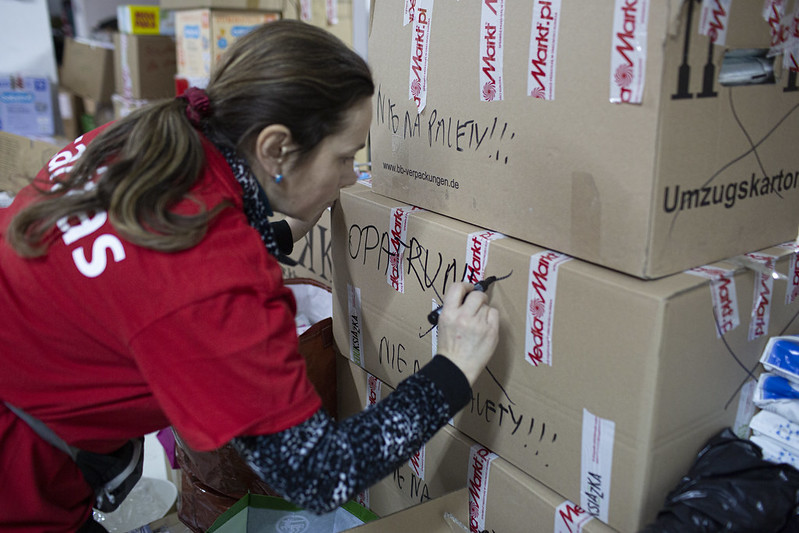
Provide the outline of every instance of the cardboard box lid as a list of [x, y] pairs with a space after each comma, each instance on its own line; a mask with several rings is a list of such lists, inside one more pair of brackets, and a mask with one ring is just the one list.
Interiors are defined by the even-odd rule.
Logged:
[[349, 530], [358, 533], [405, 533], [409, 531], [422, 531], [428, 533], [452, 533], [469, 532], [468, 507], [468, 489], [464, 488], [447, 495], [393, 514], [380, 519]]

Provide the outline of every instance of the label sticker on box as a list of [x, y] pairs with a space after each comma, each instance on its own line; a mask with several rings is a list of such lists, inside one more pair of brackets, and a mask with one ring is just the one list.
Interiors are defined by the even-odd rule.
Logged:
[[762, 336], [767, 335], [769, 326], [770, 318], [771, 303], [773, 299], [773, 287], [774, 277], [770, 274], [774, 272], [776, 261], [776, 256], [766, 254], [752, 253], [748, 253], [746, 257], [764, 266], [766, 272], [754, 271], [754, 288], [753, 301], [748, 336], [748, 340], [751, 341]]
[[552, 332], [556, 297], [558, 269], [564, 263], [572, 259], [568, 256], [554, 251], [546, 251], [531, 256], [529, 270], [526, 321], [526, 338], [525, 343], [526, 359], [530, 364], [537, 366], [541, 364], [552, 365]]
[[611, 55], [610, 84], [610, 102], [640, 104], [643, 98], [645, 79], [647, 48], [647, 31], [649, 8], [649, 0], [615, 0]]
[[699, 35], [708, 36], [713, 44], [723, 46], [726, 42], [726, 36], [729, 23], [730, 8], [732, 0], [703, 0], [702, 3], [699, 30]]
[[465, 264], [464, 277], [463, 281], [474, 284], [484, 279], [485, 275], [485, 270], [488, 260], [489, 245], [492, 240], [500, 239], [506, 237], [503, 234], [488, 230], [472, 233], [467, 235], [467, 247], [465, 255]]
[[555, 82], [557, 55], [557, 43], [561, 4], [561, 0], [535, 0], [533, 7], [529, 52], [527, 90], [529, 96], [540, 99], [549, 100], [555, 100]]
[[416, 2], [411, 42], [409, 84], [409, 100], [413, 100], [419, 114], [423, 111], [426, 105], [430, 38], [432, 19], [433, 0], [417, 0]]
[[363, 345], [362, 328], [361, 297], [360, 288], [354, 287], [348, 283], [347, 287], [348, 295], [348, 310], [350, 319], [349, 352], [349, 360], [363, 368], [364, 364], [362, 349]]
[[473, 445], [470, 450], [470, 456], [468, 470], [467, 486], [469, 493], [469, 513], [470, 531], [475, 532], [483, 531], [485, 527], [486, 506], [489, 477], [490, 464], [498, 456], [486, 448], [479, 445]]
[[584, 408], [583, 413], [582, 444], [581, 477], [581, 507], [589, 513], [603, 521], [607, 522], [608, 518], [611, 483], [612, 459], [615, 434], [615, 423], [610, 420], [599, 418]]
[[566, 500], [556, 507], [555, 511], [554, 528], [554, 533], [581, 533], [585, 525], [594, 518], [593, 516], [578, 505]]
[[505, 4], [504, 0], [482, 0], [481, 22], [479, 40], [480, 44], [479, 71], [479, 82], [480, 100], [486, 102], [503, 100], [504, 93], [503, 82], [503, 55], [504, 11]]
[[736, 328], [740, 325], [740, 321], [734, 277], [734, 270], [710, 266], [700, 266], [684, 272], [711, 280], [710, 284], [712, 307], [716, 325], [716, 335], [720, 337]]

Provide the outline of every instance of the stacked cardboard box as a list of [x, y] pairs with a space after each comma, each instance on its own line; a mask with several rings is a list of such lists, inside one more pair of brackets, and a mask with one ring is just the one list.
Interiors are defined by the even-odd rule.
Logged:
[[455, 428], [558, 494], [570, 500], [619, 531], [637, 531], [653, 519], [704, 443], [725, 426], [744, 431], [753, 411], [749, 400], [761, 351], [770, 336], [797, 330], [797, 246], [793, 243], [799, 224], [799, 157], [791, 145], [799, 132], [797, 73], [784, 67], [781, 54], [791, 46], [771, 39], [791, 22], [781, 2], [735, 4], [670, 0], [663, 2], [611, 0], [571, 3], [547, 0], [442, 3], [420, 0], [401, 10], [374, 3], [368, 53], [378, 87], [370, 136], [374, 190], [360, 187], [344, 192], [333, 216], [334, 332], [342, 354], [391, 386], [422, 366], [436, 353], [436, 332], [425, 320], [451, 282], [511, 274], [488, 291], [501, 316], [500, 345], [473, 390], [472, 403], [452, 420]]
[[69, 111], [63, 118], [67, 122], [74, 118], [77, 122], [78, 134], [89, 130], [113, 119], [112, 96], [115, 90], [114, 53], [114, 44], [97, 40], [68, 38], [65, 42], [60, 78], [60, 100], [70, 102]]
[[161, 14], [159, 6], [144, 6], [124, 5], [118, 11], [119, 16], [133, 21], [129, 24], [120, 25], [120, 31], [114, 35], [115, 52], [114, 57], [114, 82], [115, 92], [112, 97], [115, 117], [119, 118], [151, 102], [175, 96], [174, 78], [177, 70], [175, 39], [173, 35], [162, 34]]
[[[620, 531], [635, 531], [652, 520], [705, 441], [726, 426], [743, 427], [749, 421], [737, 406], [749, 404], [739, 388], [757, 368], [759, 356], [770, 335], [799, 330], [793, 318], [799, 310], [796, 285], [797, 249], [792, 243], [656, 280], [644, 280], [583, 261], [384, 197], [361, 184], [344, 191], [333, 214], [334, 334], [340, 352], [392, 387], [422, 366], [437, 352], [437, 337], [426, 318], [448, 286], [466, 276], [512, 275], [489, 289], [490, 304], [500, 310], [500, 342], [492, 360], [473, 388], [473, 402], [453, 419], [455, 427], [561, 495], [577, 503]], [[744, 263], [757, 265], [761, 272], [739, 266]], [[779, 272], [783, 278], [776, 280], [768, 273]]]
[[[528, 533], [549, 533], [556, 531], [612, 532], [610, 528], [505, 460], [496, 456], [452, 426], [446, 426], [427, 442], [414, 458], [382, 481], [360, 495], [360, 502], [380, 516], [385, 516], [446, 495], [464, 487], [474, 492], [483, 508], [484, 519], [479, 531], [520, 531], [519, 524], [525, 524], [524, 531]], [[339, 414], [342, 418], [355, 414], [390, 394], [393, 389], [355, 364], [339, 356], [337, 367], [338, 374]], [[481, 465], [483, 469], [474, 470], [475, 463]]]
[[766, 2], [769, 11], [764, 17], [763, 2], [716, 2], [604, 0], [572, 2], [529, 0], [513, 3], [501, 0], [469, 3], [419, 1], [408, 15], [379, 2], [374, 5], [369, 56], [378, 86], [371, 140], [375, 192], [639, 277], [656, 278], [796, 238], [799, 221], [799, 153], [794, 146], [799, 133], [797, 73], [782, 67], [781, 54], [768, 58], [773, 35], [784, 35], [793, 18], [781, 2]]

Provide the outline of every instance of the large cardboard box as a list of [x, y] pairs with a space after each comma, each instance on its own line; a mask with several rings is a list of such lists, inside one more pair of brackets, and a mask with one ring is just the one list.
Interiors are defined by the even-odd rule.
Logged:
[[[763, 2], [726, 2], [727, 13], [702, 12], [702, 7], [719, 3], [658, 0], [443, 2], [417, 1], [415, 23], [405, 24], [403, 10], [390, 3], [375, 2], [368, 51], [377, 86], [371, 134], [374, 188], [379, 193], [642, 278], [655, 278], [795, 238], [799, 224], [799, 153], [794, 146], [799, 134], [799, 93], [795, 74], [782, 70], [777, 56], [772, 81], [755, 85], [721, 85], [720, 80], [768, 80], [772, 62], [764, 56], [771, 42], [770, 24], [763, 17]], [[740, 58], [724, 59], [726, 53], [759, 50], [763, 55]], [[702, 26], [717, 39], [699, 33]], [[416, 101], [426, 103], [420, 115]], [[492, 7], [505, 17], [491, 15]], [[613, 103], [636, 99], [641, 103]]]
[[115, 89], [114, 48], [113, 44], [94, 40], [66, 38], [60, 75], [61, 83], [64, 88], [82, 97], [87, 98], [103, 103], [110, 103]]
[[115, 92], [127, 99], [150, 100], [175, 97], [174, 78], [177, 72], [177, 57], [175, 40], [172, 36], [160, 35], [140, 35], [118, 33], [114, 34], [115, 53]]
[[[573, 503], [562, 497], [448, 424], [434, 435], [411, 460], [361, 496], [360, 502], [382, 517], [445, 495], [465, 487], [469, 490], [465, 497], [471, 502], [470, 509], [483, 509], [469, 517], [475, 531], [524, 531], [528, 533], [549, 533], [562, 530], [552, 526], [571, 524], [575, 530], [578, 523], [584, 532], [612, 532], [610, 528]], [[343, 419], [357, 413], [390, 394], [393, 389], [340, 355], [337, 362], [339, 419]], [[469, 468], [476, 464], [483, 465], [482, 471]]]
[[175, 16], [177, 54], [177, 73], [182, 76], [195, 77], [208, 77], [213, 67], [218, 61], [223, 53], [240, 37], [259, 25], [279, 19], [281, 14], [277, 12], [247, 11], [243, 10], [192, 9], [176, 11]]
[[[332, 216], [334, 333], [339, 351], [392, 386], [425, 364], [436, 351], [437, 333], [425, 319], [454, 281], [512, 274], [488, 289], [491, 304], [499, 309], [501, 325], [498, 350], [473, 388], [473, 402], [454, 418], [454, 426], [565, 497], [588, 509], [617, 530], [634, 531], [652, 518], [706, 440], [727, 425], [737, 427], [749, 421], [736, 416], [740, 389], [758, 367], [758, 359], [770, 335], [799, 331], [796, 246], [768, 249], [765, 254], [738, 258], [695, 271], [647, 281], [559, 254], [424, 210], [415, 210], [359, 184], [343, 191]], [[740, 267], [737, 263], [752, 264], [758, 271]]]
[[67, 140], [62, 138], [47, 140], [35, 139], [7, 132], [0, 131], [0, 191], [14, 194], [27, 185], [57, 152], [67, 144]]

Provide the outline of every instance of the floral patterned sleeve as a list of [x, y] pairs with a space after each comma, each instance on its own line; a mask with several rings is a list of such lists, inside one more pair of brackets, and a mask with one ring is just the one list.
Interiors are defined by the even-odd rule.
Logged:
[[322, 409], [303, 423], [278, 433], [269, 435], [236, 437], [231, 443], [249, 465], [269, 486], [300, 507], [316, 512], [332, 511], [361, 491], [379, 481], [408, 459], [471, 399], [471, 389], [463, 373], [446, 357], [438, 355], [419, 371], [402, 382], [394, 392], [378, 403], [343, 421], [337, 423]]

